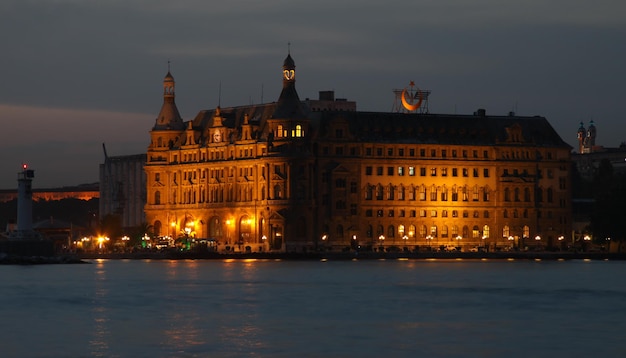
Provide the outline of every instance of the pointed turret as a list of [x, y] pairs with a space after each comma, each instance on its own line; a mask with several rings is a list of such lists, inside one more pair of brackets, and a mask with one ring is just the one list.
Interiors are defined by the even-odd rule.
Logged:
[[159, 114], [156, 120], [156, 123], [153, 129], [158, 130], [172, 129], [177, 130], [184, 129], [184, 124], [175, 103], [175, 81], [169, 70], [169, 64], [168, 67], [168, 71], [163, 81], [164, 94], [163, 95], [163, 104]]
[[300, 119], [305, 118], [305, 113], [302, 107], [299, 97], [295, 88], [295, 63], [289, 53], [283, 64], [283, 88], [277, 103], [276, 108], [271, 118], [282, 119]]
[[579, 128], [577, 132], [577, 137], [579, 145], [579, 153], [583, 153], [584, 152], [584, 148], [586, 135], [586, 132], [583, 121], [582, 123], [581, 121], [580, 124]]

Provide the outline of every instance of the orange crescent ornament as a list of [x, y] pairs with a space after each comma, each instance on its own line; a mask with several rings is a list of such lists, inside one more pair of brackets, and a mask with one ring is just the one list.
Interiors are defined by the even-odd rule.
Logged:
[[423, 99], [421, 91], [418, 88], [417, 92], [419, 96], [419, 101], [415, 104], [409, 104], [405, 97], [407, 90], [408, 89], [404, 88], [401, 95], [401, 100], [404, 107], [406, 109], [409, 111], [414, 111], [418, 109], [421, 105]]

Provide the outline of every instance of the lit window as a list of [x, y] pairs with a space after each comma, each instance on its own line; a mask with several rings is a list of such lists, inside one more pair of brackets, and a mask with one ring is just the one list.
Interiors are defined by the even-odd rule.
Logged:
[[302, 137], [304, 136], [304, 132], [301, 125], [298, 124], [292, 132], [292, 137]]

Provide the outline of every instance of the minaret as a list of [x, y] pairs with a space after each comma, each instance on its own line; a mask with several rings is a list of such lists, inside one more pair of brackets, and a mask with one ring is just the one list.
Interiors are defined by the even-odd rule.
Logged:
[[588, 144], [589, 150], [592, 151], [594, 146], [595, 146], [596, 134], [596, 128], [593, 120], [591, 120], [588, 129], [588, 135], [589, 139]]
[[31, 238], [35, 236], [33, 233], [32, 218], [32, 181], [34, 177], [34, 170], [28, 169], [25, 163], [22, 171], [18, 173], [18, 186], [17, 209], [17, 232], [16, 238], [22, 239]]
[[583, 122], [580, 122], [580, 124], [579, 128], [577, 132], [577, 136], [579, 147], [579, 154], [582, 154], [584, 151], [585, 140], [586, 134], [586, 130], [585, 130]]

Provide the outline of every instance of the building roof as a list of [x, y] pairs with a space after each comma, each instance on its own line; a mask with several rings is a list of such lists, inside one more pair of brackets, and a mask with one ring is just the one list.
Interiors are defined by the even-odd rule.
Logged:
[[[347, 121], [351, 133], [358, 137], [358, 141], [377, 142], [393, 142], [471, 145], [531, 144], [543, 146], [571, 147], [564, 142], [545, 117], [535, 116], [531, 117], [513, 116], [487, 116], [479, 113], [472, 115], [427, 114], [409, 113], [360, 112], [319, 112], [311, 113], [311, 117], [318, 118], [320, 131], [317, 136], [324, 137], [330, 135], [326, 131], [334, 128], [328, 124], [339, 119]], [[520, 136], [512, 135], [519, 130]]]

